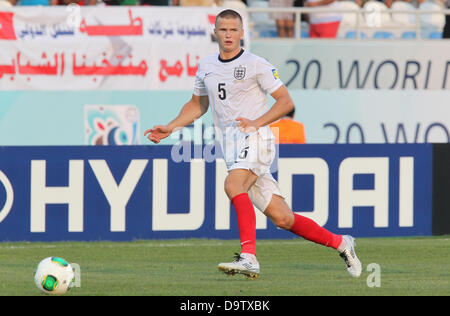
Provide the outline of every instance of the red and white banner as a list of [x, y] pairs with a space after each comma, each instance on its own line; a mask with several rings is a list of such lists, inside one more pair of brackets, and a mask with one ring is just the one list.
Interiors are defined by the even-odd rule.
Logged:
[[[223, 8], [208, 7], [202, 8], [156, 7], [87, 7], [69, 6], [65, 7], [14, 7], [0, 13], [0, 90], [90, 90], [94, 89], [111, 90], [192, 90], [199, 59], [218, 52], [213, 30], [216, 16]], [[246, 12], [240, 12], [244, 20], [244, 28], [248, 29]], [[244, 47], [249, 48], [249, 37], [247, 33], [244, 39]]]
[[10, 12], [0, 12], [0, 39], [3, 40], [16, 40], [16, 37], [13, 25], [13, 17], [14, 13]]

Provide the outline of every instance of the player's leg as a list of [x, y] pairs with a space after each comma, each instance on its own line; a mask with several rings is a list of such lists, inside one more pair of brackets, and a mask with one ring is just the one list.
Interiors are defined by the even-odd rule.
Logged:
[[249, 189], [257, 180], [258, 176], [251, 171], [247, 169], [233, 169], [229, 171], [229, 172], [225, 180], [224, 187], [226, 193], [230, 200], [231, 200], [238, 195], [243, 193], [247, 193]]
[[282, 197], [276, 194], [273, 194], [272, 198], [264, 213], [276, 226], [289, 231], [310, 241], [329, 247], [333, 248], [339, 251], [340, 255], [346, 263], [348, 272], [354, 277], [359, 277], [361, 273], [362, 269], [361, 263], [357, 257], [354, 248], [355, 245], [353, 237], [349, 236], [343, 236], [335, 234], [322, 227], [312, 220], [306, 217], [297, 214], [292, 211]]
[[[271, 136], [270, 127], [265, 129], [261, 129], [256, 133], [252, 133], [246, 134], [239, 132], [227, 148], [228, 157], [227, 162], [229, 173], [225, 181], [225, 191], [232, 202], [236, 212], [241, 243], [241, 252], [233, 263], [227, 263], [219, 264], [219, 270], [229, 274], [241, 273], [252, 278], [257, 277], [259, 273], [259, 264], [256, 258], [256, 218], [253, 203], [250, 197], [252, 189], [261, 177], [266, 177], [266, 173], [271, 176], [269, 172], [271, 164], [275, 156], [275, 150], [274, 141]], [[268, 201], [263, 202], [266, 206]]]
[[342, 236], [334, 234], [319, 225], [312, 220], [306, 217], [293, 213], [283, 198], [278, 195], [273, 195], [272, 199], [264, 213], [277, 227], [290, 231], [310, 241], [326, 246], [338, 249], [342, 242]]
[[256, 255], [256, 220], [254, 208], [247, 192], [251, 186], [255, 183], [258, 177], [251, 170], [241, 169], [232, 169], [229, 173], [225, 181], [225, 191], [234, 206], [236, 212], [241, 244], [241, 253], [248, 253]]
[[225, 191], [232, 203], [236, 212], [241, 245], [241, 254], [236, 254], [234, 262], [224, 263], [218, 265], [219, 270], [227, 274], [232, 275], [239, 273], [247, 276], [251, 278], [257, 277], [259, 273], [259, 264], [256, 259], [256, 223], [255, 210], [247, 192], [256, 181], [258, 177], [254, 173], [249, 170], [243, 169], [232, 169], [229, 173], [225, 181]]

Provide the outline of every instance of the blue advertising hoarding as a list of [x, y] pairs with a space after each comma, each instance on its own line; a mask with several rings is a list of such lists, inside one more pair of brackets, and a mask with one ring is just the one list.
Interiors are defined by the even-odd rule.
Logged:
[[[174, 146], [57, 146], [35, 147], [0, 147], [0, 241], [122, 240], [145, 239], [202, 238], [236, 239], [238, 235], [235, 214], [223, 190], [223, 181], [227, 173], [222, 159], [211, 161], [203, 157], [207, 146], [193, 148], [194, 159], [182, 160], [174, 159]], [[431, 235], [432, 213], [432, 145], [425, 144], [381, 145], [284, 145], [280, 146], [278, 163], [274, 174], [287, 201], [295, 211], [313, 219], [326, 228], [336, 233], [353, 235], [357, 237]], [[257, 210], [257, 238], [294, 238], [291, 233], [279, 230]]]

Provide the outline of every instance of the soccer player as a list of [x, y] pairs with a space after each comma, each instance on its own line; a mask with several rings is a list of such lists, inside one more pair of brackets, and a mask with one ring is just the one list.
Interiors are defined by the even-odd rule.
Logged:
[[[219, 45], [219, 53], [202, 59], [197, 72], [192, 99], [185, 104], [176, 118], [165, 126], [155, 126], [144, 133], [151, 142], [158, 143], [171, 134], [175, 129], [187, 126], [203, 115], [211, 106], [216, 130], [216, 136], [221, 146], [228, 171], [224, 186], [226, 192], [236, 211], [241, 245], [241, 253], [236, 255], [234, 262], [218, 264], [219, 271], [232, 275], [238, 273], [250, 278], [257, 278], [261, 269], [256, 258], [256, 219], [253, 204], [261, 211], [277, 226], [313, 242], [337, 249], [347, 265], [348, 272], [354, 277], [359, 277], [362, 269], [361, 264], [354, 251], [354, 239], [350, 236], [344, 236], [333, 234], [310, 219], [294, 213], [288, 206], [281, 194], [278, 184], [270, 173], [270, 167], [275, 157], [274, 137], [268, 125], [284, 116], [294, 108], [293, 103], [288, 91], [279, 78], [276, 69], [266, 60], [242, 49], [240, 43], [244, 33], [241, 15], [234, 11], [227, 9], [217, 15], [214, 31]], [[276, 101], [269, 110], [266, 103], [266, 94], [270, 94]]]

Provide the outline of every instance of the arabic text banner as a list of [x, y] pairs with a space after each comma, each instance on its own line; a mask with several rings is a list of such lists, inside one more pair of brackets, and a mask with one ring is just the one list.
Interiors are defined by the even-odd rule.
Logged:
[[[223, 189], [223, 183], [227, 173], [224, 161], [220, 159], [210, 162], [200, 157], [177, 163], [171, 157], [172, 146], [78, 146], [64, 147], [53, 146], [49, 147], [0, 147], [0, 241], [116, 240], [183, 238], [205, 238], [236, 239], [238, 235], [235, 213]], [[294, 210], [336, 233], [357, 236], [393, 236], [432, 235], [432, 145], [281, 145], [277, 170], [274, 174], [288, 203]], [[257, 210], [257, 238], [295, 238], [291, 233], [278, 229]]]
[[[191, 8], [169, 7], [94, 7], [28, 7], [12, 8], [7, 12], [0, 12], [0, 90], [91, 90], [95, 89], [116, 90], [192, 90], [199, 59], [218, 52], [213, 30], [216, 16], [222, 9], [213, 7]], [[243, 40], [245, 49], [249, 47], [249, 38], [247, 34]], [[244, 27], [248, 25], [246, 12], [241, 12], [244, 20]]]

